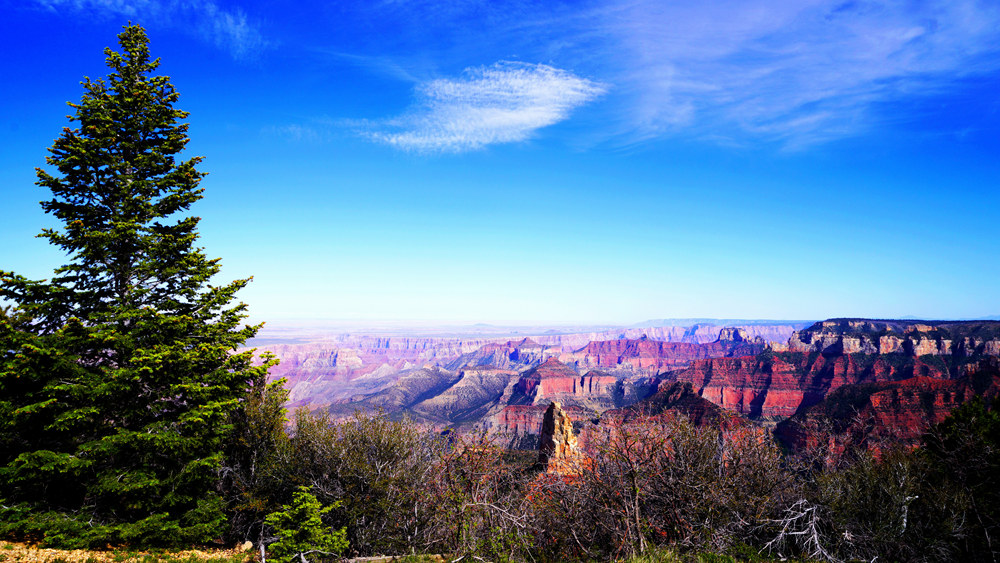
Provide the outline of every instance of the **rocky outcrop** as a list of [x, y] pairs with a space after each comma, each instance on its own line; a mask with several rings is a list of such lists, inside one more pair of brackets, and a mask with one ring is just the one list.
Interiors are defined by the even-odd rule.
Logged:
[[980, 356], [996, 356], [1000, 350], [1000, 321], [925, 321], [921, 322], [856, 319], [833, 319], [817, 323], [804, 330], [794, 332], [785, 346], [773, 345], [774, 350], [832, 355], [861, 353], [868, 354], [890, 354], [950, 356], [961, 358], [974, 358]]
[[550, 471], [563, 471], [567, 466], [577, 462], [580, 458], [580, 452], [574, 432], [573, 421], [558, 402], [552, 402], [545, 411], [540, 434], [538, 462], [546, 467]]
[[553, 357], [544, 363], [521, 374], [514, 391], [522, 398], [514, 400], [521, 403], [528, 398], [532, 404], [546, 404], [554, 400], [562, 399], [568, 404], [576, 404], [606, 401], [613, 404], [612, 396], [619, 381], [615, 377], [597, 372], [591, 372], [581, 376], [573, 369]]
[[659, 380], [654, 378], [618, 378], [599, 372], [589, 372], [582, 376], [554, 358], [520, 375], [499, 401], [501, 408], [483, 419], [481, 426], [488, 431], [518, 437], [513, 441], [519, 444], [534, 443], [541, 430], [541, 425], [547, 405], [553, 402], [560, 403], [562, 410], [574, 421], [592, 420], [605, 411], [634, 403], [657, 391]]
[[726, 327], [721, 329], [716, 342], [745, 343], [752, 344], [765, 345], [767, 340], [759, 336], [751, 336], [749, 332], [744, 328], [738, 327]]
[[528, 404], [545, 405], [556, 400], [566, 407], [579, 407], [600, 413], [606, 410], [630, 404], [643, 398], [655, 391], [658, 382], [657, 378], [633, 377], [623, 375], [617, 376], [598, 371], [590, 371], [581, 376], [571, 367], [552, 357], [544, 363], [522, 373], [513, 388], [507, 404], [520, 405]]

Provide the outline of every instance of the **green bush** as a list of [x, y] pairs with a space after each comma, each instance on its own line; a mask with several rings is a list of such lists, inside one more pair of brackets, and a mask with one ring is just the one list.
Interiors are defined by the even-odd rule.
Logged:
[[330, 518], [336, 525], [346, 527], [352, 551], [360, 555], [409, 552], [415, 542], [422, 542], [431, 515], [437, 508], [426, 491], [435, 461], [441, 458], [441, 440], [407, 420], [392, 420], [384, 413], [358, 413], [346, 420], [334, 421], [324, 414], [298, 411], [279, 467], [285, 483], [308, 485], [322, 503], [343, 502]]
[[309, 491], [308, 487], [302, 486], [294, 493], [291, 504], [283, 506], [281, 510], [267, 516], [266, 523], [272, 527], [278, 539], [270, 545], [268, 550], [270, 555], [276, 563], [290, 563], [295, 560], [306, 562], [306, 556], [314, 553], [337, 556], [347, 548], [346, 529], [333, 530], [322, 522], [322, 517], [338, 506], [339, 502], [323, 508], [319, 501]]

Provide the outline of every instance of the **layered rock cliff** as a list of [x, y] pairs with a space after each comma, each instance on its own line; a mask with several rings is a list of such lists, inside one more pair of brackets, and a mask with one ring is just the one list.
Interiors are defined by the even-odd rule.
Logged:
[[995, 357], [1000, 350], [1000, 323], [993, 321], [896, 321], [857, 319], [834, 319], [820, 322], [793, 334], [786, 346], [771, 345], [772, 352], [749, 357], [696, 360], [688, 368], [669, 374], [674, 380], [690, 382], [700, 395], [718, 405], [751, 417], [784, 418], [816, 403], [841, 386], [863, 383], [891, 382], [914, 377], [953, 379], [962, 376], [964, 367], [983, 358]]
[[[489, 432], [503, 436], [513, 449], [537, 450], [540, 441], [547, 405], [507, 405], [493, 415], [485, 419], [480, 423], [479, 427]], [[566, 406], [561, 409], [574, 425], [582, 425], [595, 420], [600, 414], [592, 410], [577, 406]]]
[[591, 342], [579, 350], [559, 356], [559, 360], [574, 367], [581, 372], [592, 369], [616, 372], [620, 371], [643, 375], [656, 375], [668, 370], [687, 365], [697, 359], [754, 355], [761, 352], [769, 343], [760, 337], [753, 337], [742, 328], [722, 328], [716, 340], [710, 343], [667, 342], [651, 340], [646, 338], [610, 340]]
[[952, 356], [957, 360], [982, 356], [1000, 356], [1000, 323], [992, 321], [895, 321], [856, 319], [832, 319], [816, 323], [805, 330], [794, 332], [785, 346], [777, 345], [773, 349], [807, 353], [816, 352], [827, 354], [890, 354]]
[[670, 379], [691, 383], [695, 392], [715, 404], [753, 418], [765, 417], [780, 418], [791, 416], [801, 408], [817, 403], [833, 390], [847, 384], [898, 380], [918, 375], [941, 378], [949, 377], [947, 367], [940, 361], [900, 355], [836, 355], [808, 354], [792, 352], [772, 353], [766, 352], [755, 356], [736, 358], [720, 358], [696, 361], [688, 368], [670, 374]]
[[572, 368], [551, 357], [544, 363], [520, 374], [498, 402], [501, 406], [484, 419], [481, 426], [489, 431], [517, 437], [514, 442], [531, 447], [538, 439], [545, 410], [550, 403], [558, 402], [571, 419], [578, 421], [588, 420], [598, 417], [602, 412], [634, 403], [654, 393], [660, 381], [656, 378], [632, 377], [617, 377], [595, 371], [580, 375]]
[[598, 412], [632, 403], [654, 392], [657, 384], [655, 379], [639, 377], [619, 377], [598, 371], [590, 371], [581, 375], [571, 367], [554, 358], [549, 358], [546, 362], [522, 373], [513, 388], [508, 404], [517, 405], [521, 404], [544, 405], [556, 400], [565, 406], [577, 406]]
[[777, 426], [775, 435], [792, 450], [817, 452], [830, 460], [835, 459], [849, 448], [859, 447], [878, 452], [895, 445], [918, 446], [923, 434], [945, 419], [955, 408], [974, 397], [983, 397], [994, 406], [1000, 393], [1000, 362], [995, 358], [987, 358], [965, 367], [965, 376], [950, 380], [918, 376], [899, 381], [868, 383], [843, 386], [832, 393], [821, 402], [800, 412]]

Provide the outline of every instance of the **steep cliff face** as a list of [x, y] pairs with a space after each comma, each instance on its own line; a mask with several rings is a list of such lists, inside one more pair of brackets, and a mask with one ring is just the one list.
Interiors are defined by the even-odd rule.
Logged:
[[617, 380], [612, 376], [590, 373], [585, 376], [581, 376], [572, 368], [552, 357], [544, 363], [523, 373], [514, 390], [526, 399], [530, 399], [532, 404], [547, 404], [563, 394], [579, 398], [602, 396], [612, 391]]
[[777, 345], [773, 349], [807, 353], [840, 354], [864, 353], [869, 354], [891, 354], [953, 356], [957, 360], [1000, 355], [1000, 321], [892, 321], [857, 319], [833, 319], [816, 323], [808, 328], [793, 333], [786, 346]]
[[545, 410], [552, 401], [560, 403], [563, 410], [575, 421], [590, 420], [610, 409], [634, 403], [652, 394], [657, 388], [659, 380], [655, 378], [620, 378], [594, 371], [581, 375], [553, 357], [544, 363], [522, 373], [506, 391], [498, 402], [500, 406], [483, 419], [481, 426], [489, 431], [523, 437], [518, 443], [531, 447], [537, 441]]
[[543, 465], [548, 472], [565, 473], [572, 470], [582, 459], [582, 453], [579, 447], [574, 430], [572, 418], [563, 410], [558, 402], [552, 402], [545, 410], [540, 434], [538, 463]]
[[754, 355], [762, 351], [768, 343], [764, 339], [751, 337], [745, 330], [736, 328], [723, 328], [714, 342], [709, 343], [665, 342], [646, 339], [623, 339], [591, 342], [579, 350], [559, 356], [560, 361], [573, 366], [579, 371], [598, 369], [608, 371], [621, 371], [644, 375], [656, 375], [670, 369], [685, 366], [697, 359]]
[[[548, 405], [506, 405], [494, 415], [483, 421], [482, 428], [488, 431], [512, 436], [531, 437], [530, 442], [527, 447], [535, 449], [542, 430], [545, 415]], [[592, 420], [598, 416], [597, 412], [578, 406], [564, 406], [561, 410], [574, 422], [583, 422]]]
[[826, 455], [829, 460], [835, 459], [849, 448], [859, 447], [878, 452], [894, 445], [916, 446], [931, 427], [941, 422], [958, 406], [974, 397], [982, 397], [994, 404], [1000, 394], [1000, 362], [995, 358], [988, 358], [965, 368], [967, 374], [957, 379], [949, 380], [919, 376], [897, 381], [848, 385], [838, 389], [821, 402], [800, 412], [777, 426], [775, 435], [793, 451], [813, 451]]
[[695, 392], [715, 404], [752, 418], [763, 417], [783, 418], [790, 416], [803, 407], [817, 403], [831, 391], [843, 385], [867, 382], [890, 381], [916, 376], [948, 378], [947, 366], [941, 362], [901, 355], [828, 355], [785, 352], [781, 353], [763, 353], [756, 356], [737, 358], [720, 358], [696, 361], [688, 368], [671, 374], [676, 381], [691, 383]]
[[644, 377], [618, 377], [597, 371], [590, 371], [580, 376], [574, 369], [554, 358], [551, 358], [544, 363], [521, 374], [512, 391], [509, 404], [521, 404], [546, 405], [555, 400], [567, 407], [578, 406], [594, 412], [598, 412], [632, 403], [654, 392], [658, 380]]

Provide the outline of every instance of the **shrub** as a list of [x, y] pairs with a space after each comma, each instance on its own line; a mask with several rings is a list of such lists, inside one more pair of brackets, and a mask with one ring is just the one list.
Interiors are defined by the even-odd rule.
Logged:
[[446, 449], [441, 450], [424, 493], [433, 508], [426, 534], [428, 545], [441, 550], [498, 561], [530, 559], [535, 549], [535, 539], [542, 531], [533, 526], [533, 519], [530, 510], [528, 485], [534, 460], [519, 456], [507, 456], [500, 440], [485, 434], [476, 434], [469, 436], [460, 436]]
[[337, 525], [345, 526], [353, 552], [363, 555], [379, 553], [404, 553], [423, 542], [425, 529], [435, 507], [427, 495], [426, 486], [433, 463], [440, 455], [441, 441], [407, 420], [395, 421], [383, 413], [357, 413], [347, 420], [333, 421], [327, 415], [299, 410], [295, 415], [292, 432], [283, 452], [279, 466], [283, 482], [305, 485], [325, 504], [342, 501], [342, 505], [330, 515]]
[[347, 548], [346, 529], [332, 530], [322, 522], [322, 517], [340, 504], [336, 503], [324, 508], [309, 491], [308, 487], [302, 486], [294, 493], [291, 504], [283, 506], [281, 510], [267, 515], [266, 522], [272, 528], [278, 540], [269, 546], [269, 553], [276, 563], [290, 563], [297, 560], [303, 563], [307, 561], [306, 556], [315, 553], [323, 555], [339, 555]]

